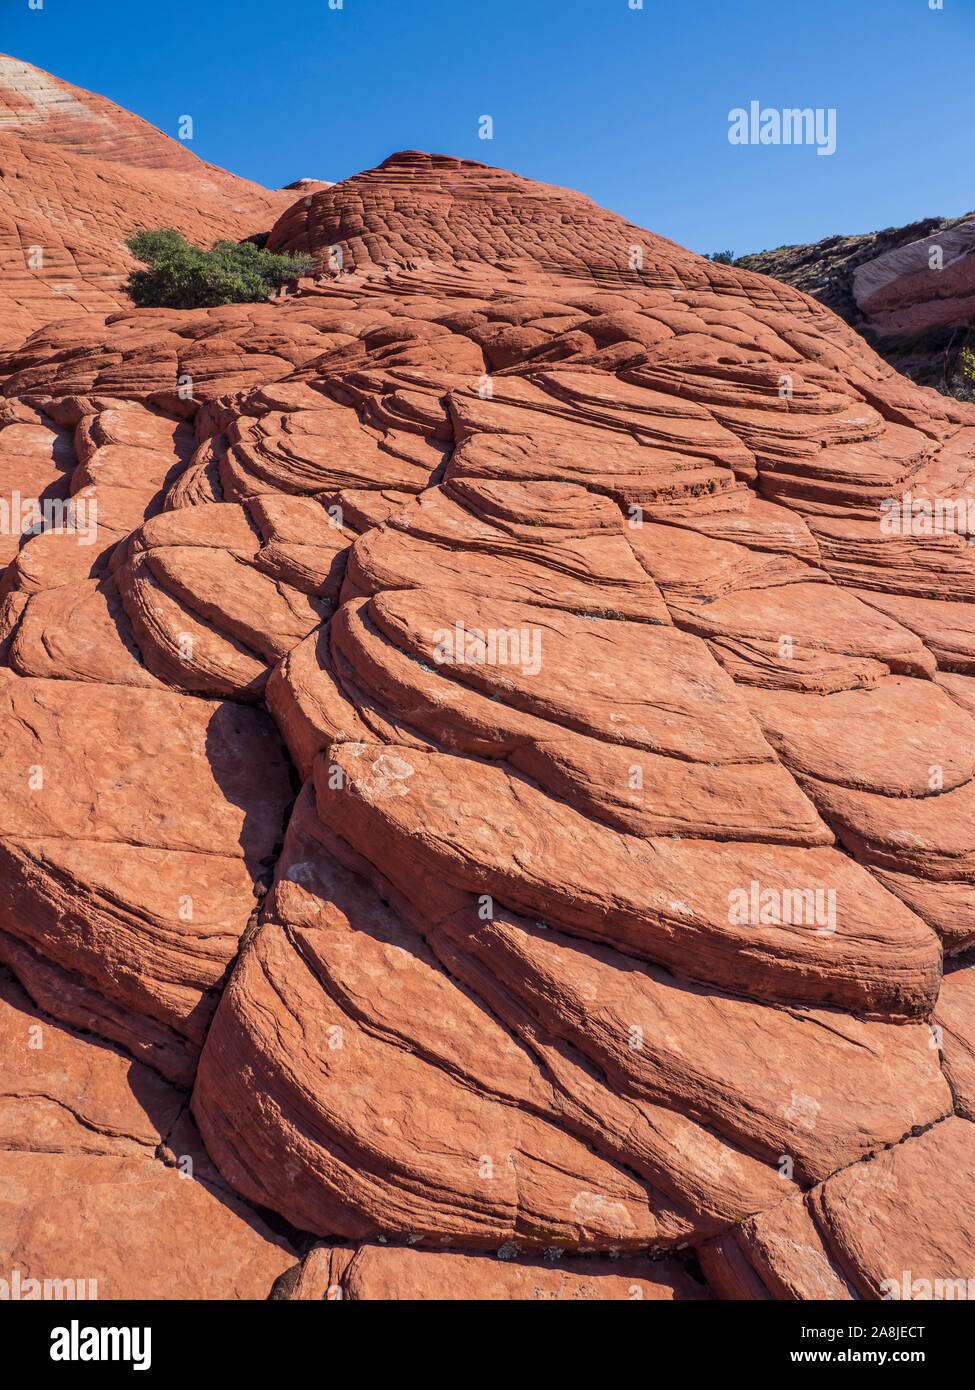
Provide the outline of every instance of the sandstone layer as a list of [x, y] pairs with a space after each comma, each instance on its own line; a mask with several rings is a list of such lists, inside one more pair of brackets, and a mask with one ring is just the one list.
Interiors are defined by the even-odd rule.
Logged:
[[[19, 1210], [6, 1217], [21, 1261], [47, 1268], [70, 1255], [44, 1215], [53, 1184], [94, 1221], [151, 1199], [151, 1226], [175, 1268], [190, 1224], [221, 1202], [220, 1241], [198, 1287], [204, 1296], [331, 1297], [879, 1299], [903, 1279], [967, 1278], [975, 1254], [970, 949], [975, 939], [975, 553], [964, 534], [889, 535], [881, 504], [907, 490], [966, 500], [975, 470], [975, 410], [901, 379], [831, 312], [801, 293], [748, 271], [712, 264], [569, 193], [473, 163], [412, 151], [297, 202], [271, 232], [271, 243], [317, 256], [318, 280], [283, 302], [188, 312], [127, 311], [44, 328], [0, 358], [0, 467], [98, 525], [28, 533], [11, 549], [0, 589], [3, 891], [0, 937], [13, 1039], [38, 1015], [60, 1040], [42, 1063], [13, 1049], [4, 1147]], [[133, 1238], [100, 1277], [138, 1296], [158, 1296]], [[188, 1185], [167, 1168], [203, 1141]]]
[[[81, 90], [19, 60], [0, 54], [0, 276], [4, 301], [0, 311], [0, 346], [14, 345], [41, 325], [94, 313], [109, 313], [130, 303], [124, 289], [127, 273], [137, 265], [123, 243], [133, 231], [173, 225], [193, 241], [209, 244], [220, 237], [235, 240], [261, 232], [296, 199], [294, 190], [269, 191], [196, 158], [187, 143], [172, 138], [102, 97]], [[174, 130], [181, 116], [174, 110]]]

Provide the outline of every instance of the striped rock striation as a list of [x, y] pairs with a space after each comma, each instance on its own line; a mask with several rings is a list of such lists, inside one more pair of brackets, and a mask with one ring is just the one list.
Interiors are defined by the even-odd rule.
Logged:
[[[975, 470], [975, 410], [901, 379], [829, 310], [789, 286], [702, 259], [567, 192], [470, 162], [412, 151], [297, 202], [271, 231], [270, 244], [315, 254], [319, 278], [283, 302], [187, 312], [127, 311], [47, 327], [0, 358], [0, 468], [76, 518], [11, 546], [0, 590], [1, 954], [13, 1007], [65, 1033], [63, 1091], [91, 1072], [89, 1123], [57, 1110], [59, 1091], [0, 1112], [4, 1149], [57, 1153], [49, 1181], [61, 1187], [97, 1163], [106, 1207], [147, 1153], [197, 1154], [196, 1201], [220, 1191], [261, 1242], [246, 1268], [280, 1297], [877, 1299], [903, 1279], [967, 1278], [975, 1253], [972, 946], [975, 941], [975, 553], [964, 531], [896, 529], [888, 498], [968, 499]], [[146, 1097], [141, 1115], [113, 1095], [111, 1071], [126, 1058]], [[213, 1297], [242, 1232], [232, 1228], [203, 1287]], [[96, 1064], [81, 1060], [82, 1031], [105, 1040]]]
[[84, 91], [19, 60], [0, 54], [0, 278], [4, 297], [0, 310], [0, 346], [14, 346], [41, 325], [95, 313], [111, 313], [130, 304], [123, 286], [135, 263], [123, 242], [134, 231], [172, 225], [194, 241], [208, 244], [219, 238], [237, 240], [261, 232], [296, 199], [296, 191], [270, 191], [196, 158], [186, 142], [175, 140], [106, 99]]

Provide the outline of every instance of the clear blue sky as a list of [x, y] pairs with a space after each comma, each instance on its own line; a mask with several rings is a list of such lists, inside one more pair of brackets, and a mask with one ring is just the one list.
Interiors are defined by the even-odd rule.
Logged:
[[[174, 135], [181, 114], [195, 118], [194, 153], [273, 188], [303, 176], [336, 180], [376, 164], [395, 149], [419, 148], [484, 160], [545, 181], [572, 186], [640, 224], [700, 251], [731, 249], [738, 253], [975, 209], [975, 0], [946, 0], [940, 12], [923, 0], [648, 0], [632, 11], [627, 0], [345, 0], [340, 11], [321, 0], [49, 0], [31, 11], [26, 0], [0, 0], [0, 48], [114, 100]], [[807, 147], [735, 147], [728, 143], [728, 113], [754, 99], [769, 107], [836, 108], [838, 152], [826, 158]], [[494, 140], [477, 139], [478, 116], [494, 118]]]

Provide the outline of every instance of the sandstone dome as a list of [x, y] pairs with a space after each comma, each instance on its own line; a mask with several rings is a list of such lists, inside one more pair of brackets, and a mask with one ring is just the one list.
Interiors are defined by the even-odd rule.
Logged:
[[[23, 1266], [52, 1259], [39, 1212], [84, 1200], [118, 1231], [129, 1265], [102, 1274], [114, 1295], [145, 1296], [193, 1243], [189, 1220], [213, 1222], [211, 1251], [194, 1256], [199, 1296], [251, 1296], [287, 1270], [294, 1296], [526, 1295], [675, 1298], [876, 1299], [897, 1270], [933, 1278], [970, 1261], [975, 1243], [975, 974], [975, 552], [965, 535], [889, 526], [891, 497], [969, 498], [975, 469], [975, 410], [901, 379], [833, 314], [800, 292], [744, 270], [713, 264], [571, 193], [474, 162], [411, 151], [289, 205], [268, 244], [317, 256], [317, 278], [280, 302], [192, 311], [115, 309], [43, 327], [0, 357], [0, 459], [5, 485], [98, 511], [90, 543], [66, 529], [11, 543], [1, 587], [0, 943], [8, 1026], [35, 1010], [59, 1031], [65, 1087], [91, 1062], [86, 1035], [106, 1040], [81, 1116], [46, 1110], [47, 1138], [23, 1127], [0, 1155], [0, 1173], [30, 1190], [27, 1217], [3, 1216]], [[196, 1154], [195, 1209], [172, 1205], [173, 1162]], [[152, 1265], [130, 1199], [134, 1182], [157, 1201]], [[18, 1095], [48, 1095], [49, 1076], [17, 1075]], [[88, 140], [86, 122], [64, 111], [59, 139]], [[152, 1106], [119, 1099], [123, 1066]]]
[[123, 242], [135, 230], [169, 225], [204, 243], [223, 237], [239, 239], [264, 230], [295, 196], [285, 191], [271, 192], [198, 159], [188, 147], [107, 100], [77, 88], [25, 63], [0, 53], [0, 275], [5, 299], [0, 311], [0, 344], [16, 343], [43, 324], [96, 311], [105, 314], [130, 303], [123, 284], [134, 263]]

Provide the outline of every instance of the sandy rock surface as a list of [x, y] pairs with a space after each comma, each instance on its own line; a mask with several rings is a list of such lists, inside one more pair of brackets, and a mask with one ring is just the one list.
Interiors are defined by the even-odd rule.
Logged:
[[[332, 1298], [883, 1298], [891, 1281], [967, 1279], [975, 1252], [972, 1158], [975, 1007], [967, 951], [975, 938], [975, 647], [969, 614], [975, 555], [963, 537], [889, 534], [880, 504], [908, 489], [965, 498], [975, 467], [975, 410], [902, 380], [829, 311], [783, 284], [702, 259], [569, 193], [467, 161], [409, 151], [336, 186], [301, 193], [272, 229], [270, 242], [317, 257], [319, 276], [283, 301], [201, 311], [115, 311], [79, 277], [79, 315], [24, 338], [34, 299], [15, 296], [0, 368], [0, 477], [5, 488], [72, 502], [98, 524], [8, 537], [0, 596], [0, 971], [2, 1229], [21, 1269], [50, 1278], [81, 1266], [119, 1296]], [[139, 198], [152, 180], [200, 180], [191, 158], [136, 122], [106, 149], [97, 101], [75, 122], [22, 115], [45, 92], [3, 61], [0, 86], [20, 93], [0, 131], [37, 161], [108, 162]]]

